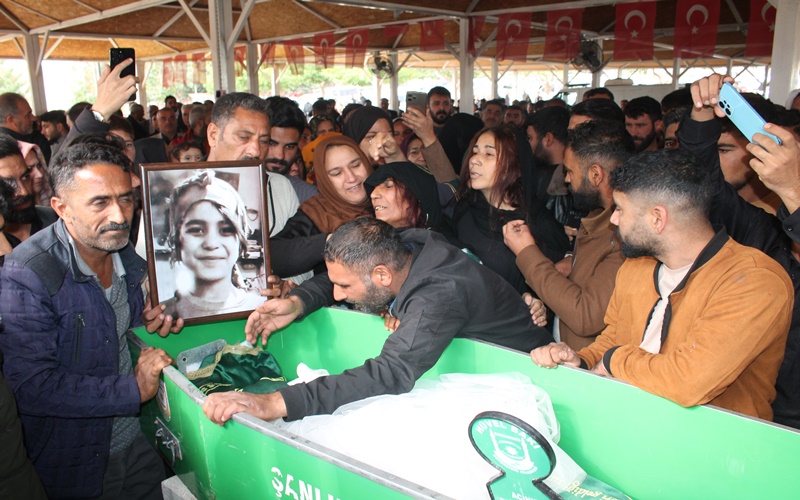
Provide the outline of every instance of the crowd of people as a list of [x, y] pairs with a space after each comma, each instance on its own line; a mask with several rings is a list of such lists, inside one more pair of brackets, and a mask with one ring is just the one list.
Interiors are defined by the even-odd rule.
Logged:
[[[378, 107], [350, 104], [341, 110], [322, 98], [312, 106], [310, 118], [291, 99], [232, 92], [212, 102], [180, 104], [170, 95], [161, 109], [132, 104], [127, 118], [119, 111], [138, 83], [134, 76], [119, 76], [126, 63], [102, 73], [95, 102], [36, 116], [20, 94], [0, 94], [0, 341], [3, 453], [11, 465], [0, 473], [0, 491], [24, 492], [25, 498], [100, 497], [158, 498], [165, 468], [141, 432], [136, 416], [141, 404], [155, 396], [161, 370], [173, 361], [162, 349], [146, 349], [134, 364], [123, 335], [137, 325], [163, 336], [181, 332], [185, 318], [218, 312], [235, 302], [252, 310], [243, 337], [255, 344], [299, 318], [337, 302], [382, 317], [390, 333], [379, 355], [345, 372], [267, 394], [213, 393], [202, 404], [207, 417], [221, 426], [239, 411], [269, 420], [330, 413], [343, 404], [375, 395], [405, 393], [434, 364], [454, 337], [474, 338], [524, 352], [539, 366], [569, 365], [625, 381], [684, 406], [709, 404], [800, 429], [800, 309], [795, 298], [800, 279], [800, 101], [794, 92], [784, 107], [754, 94], [744, 94], [780, 143], [763, 134], [745, 138], [717, 106], [719, 90], [731, 77], [712, 74], [659, 100], [646, 96], [618, 105], [609, 89], [591, 89], [581, 103], [482, 101], [478, 112], [459, 113], [446, 87], [430, 89], [425, 107], [391, 111], [385, 99]], [[194, 286], [159, 304], [149, 304], [139, 164], [193, 162], [199, 173], [169, 188], [169, 258], [194, 270]], [[246, 204], [236, 187], [203, 169], [203, 162], [245, 162], [253, 159], [265, 165], [268, 209], [262, 230], [270, 235], [271, 284], [254, 297], [236, 286], [236, 264], [256, 229], [249, 226]]]

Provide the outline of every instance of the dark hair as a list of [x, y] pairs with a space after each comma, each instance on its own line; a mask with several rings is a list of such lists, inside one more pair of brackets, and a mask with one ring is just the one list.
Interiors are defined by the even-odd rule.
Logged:
[[241, 108], [248, 111], [253, 112], [260, 113], [268, 117], [267, 105], [264, 100], [252, 94], [241, 92], [232, 92], [221, 96], [215, 103], [212, 111], [211, 122], [215, 124], [222, 130], [234, 116], [237, 110]]
[[10, 136], [5, 134], [0, 134], [0, 159], [15, 155], [22, 157], [22, 154], [17, 141]]
[[109, 117], [108, 123], [109, 123], [109, 131], [117, 130], [121, 130], [125, 132], [132, 137], [134, 136], [133, 128], [130, 122], [126, 119], [117, 115], [113, 115]]
[[637, 118], [646, 114], [654, 122], [662, 119], [662, 113], [661, 104], [653, 98], [648, 96], [642, 96], [629, 101], [624, 110], [625, 116], [631, 118]]
[[518, 110], [522, 113], [523, 119], [526, 117], [527, 113], [528, 112], [519, 105], [515, 104], [512, 105], [507, 107], [506, 112], [510, 110]]
[[169, 153], [170, 157], [176, 160], [179, 160], [180, 154], [193, 148], [198, 149], [204, 154], [203, 146], [199, 142], [195, 141], [186, 141], [173, 146], [169, 149]]
[[441, 95], [445, 96], [449, 99], [452, 99], [450, 91], [444, 87], [440, 86], [436, 86], [428, 90], [426, 103], [429, 104], [430, 100], [433, 95]]
[[657, 151], [641, 153], [631, 158], [611, 173], [610, 180], [610, 188], [629, 195], [645, 196], [654, 202], [675, 207], [678, 213], [691, 212], [707, 217], [711, 203], [712, 191], [708, 169], [700, 165], [692, 154], [687, 151], [679, 149], [665, 149]]
[[309, 120], [309, 127], [311, 131], [311, 139], [314, 140], [319, 136], [317, 132], [319, 125], [323, 122], [328, 121], [332, 123], [335, 131], [338, 131], [336, 120], [331, 116], [323, 113], [318, 115], [314, 117]]
[[624, 124], [625, 118], [625, 114], [617, 103], [611, 100], [605, 99], [588, 99], [572, 107], [571, 116], [587, 116], [592, 120], [603, 119], [617, 121]]
[[327, 112], [327, 110], [328, 102], [322, 98], [318, 98], [312, 105], [312, 110], [320, 112]]
[[504, 100], [497, 98], [499, 99], [494, 99], [486, 101], [481, 108], [481, 110], [485, 110], [487, 106], [492, 105], [496, 105], [500, 107], [502, 111], [505, 111], [506, 105]]
[[85, 134], [78, 137], [68, 145], [60, 149], [56, 156], [52, 158], [49, 170], [49, 179], [56, 196], [61, 196], [65, 190], [69, 189], [74, 179], [75, 173], [82, 168], [101, 163], [119, 166], [124, 172], [129, 173], [133, 171], [133, 164], [123, 151], [123, 146], [120, 140], [112, 137], [107, 137], [102, 134]]
[[[771, 101], [758, 94], [750, 93], [742, 93], [742, 96], [766, 122], [774, 123], [778, 117], [778, 111], [776, 105]], [[743, 136], [737, 127], [726, 117], [721, 120], [722, 132], [730, 133], [734, 135]]]
[[297, 130], [301, 136], [307, 124], [306, 117], [296, 102], [286, 97], [278, 96], [272, 96], [265, 99], [266, 107], [270, 122], [270, 127], [277, 127]]
[[362, 276], [367, 275], [378, 265], [385, 265], [395, 271], [401, 270], [410, 262], [411, 252], [403, 243], [398, 232], [390, 225], [380, 220], [369, 217], [360, 217], [341, 226], [332, 233], [325, 246], [324, 257], [327, 262], [336, 262], [353, 270]]
[[7, 117], [12, 116], [16, 117], [18, 112], [18, 107], [20, 102], [28, 102], [25, 98], [19, 94], [11, 92], [0, 94], [0, 123], [5, 123]]
[[7, 218], [11, 210], [11, 201], [14, 197], [15, 189], [13, 185], [0, 177], [0, 214], [5, 218]]
[[529, 116], [526, 121], [524, 126], [526, 131], [529, 126], [533, 128], [539, 137], [544, 137], [547, 133], [551, 133], [556, 140], [565, 145], [568, 139], [568, 129], [570, 114], [566, 108], [553, 106], [547, 107]]
[[53, 110], [41, 114], [39, 118], [40, 122], [47, 122], [55, 125], [60, 124], [66, 129], [68, 128], [66, 118], [66, 113], [62, 110]]
[[461, 198], [475, 193], [469, 187], [470, 174], [469, 165], [473, 150], [480, 137], [487, 133], [491, 134], [494, 138], [497, 157], [496, 164], [495, 184], [491, 190], [490, 197], [486, 201], [491, 205], [495, 202], [507, 202], [516, 209], [522, 207], [523, 203], [521, 176], [521, 170], [517, 145], [517, 138], [513, 132], [502, 126], [483, 128], [473, 138], [469, 145], [460, 174], [457, 198]]
[[612, 101], [614, 100], [614, 96], [612, 92], [608, 88], [604, 87], [598, 87], [587, 90], [584, 94], [584, 99], [589, 99], [599, 95], [605, 95], [609, 96]]
[[172, 95], [167, 95], [164, 100], [165, 104], [169, 99], [178, 100]]
[[87, 108], [91, 107], [92, 104], [84, 101], [85, 102], [80, 102], [73, 105], [66, 113], [72, 123], [75, 123], [79, 115]]
[[690, 88], [686, 87], [671, 92], [662, 98], [661, 103], [662, 113], [665, 115], [674, 110], [680, 108], [691, 108], [693, 105]]
[[672, 124], [679, 123], [688, 112], [690, 108], [682, 107], [678, 107], [672, 109], [668, 112], [664, 114], [663, 119], [663, 124], [665, 129]]
[[629, 159], [634, 152], [634, 144], [633, 139], [626, 129], [624, 124], [615, 121], [603, 120], [595, 120], [582, 123], [570, 131], [567, 147], [571, 149], [576, 158], [580, 160], [582, 171], [585, 171], [584, 166], [595, 163], [600, 165], [606, 172], [610, 172]]

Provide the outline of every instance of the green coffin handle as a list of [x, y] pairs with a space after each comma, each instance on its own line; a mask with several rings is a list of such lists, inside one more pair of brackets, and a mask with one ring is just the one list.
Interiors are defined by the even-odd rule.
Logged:
[[155, 447], [168, 461], [171, 467], [175, 466], [177, 460], [183, 459], [179, 440], [169, 429], [165, 423], [161, 419], [157, 417], [154, 422], [156, 426], [155, 439]]

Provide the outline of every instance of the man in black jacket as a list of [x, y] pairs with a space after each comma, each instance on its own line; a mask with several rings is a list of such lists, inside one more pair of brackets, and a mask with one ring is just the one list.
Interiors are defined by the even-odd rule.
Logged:
[[50, 163], [51, 151], [49, 143], [46, 137], [34, 126], [36, 118], [33, 113], [30, 105], [24, 97], [15, 93], [5, 93], [0, 96], [0, 133], [8, 135], [18, 141], [22, 141], [37, 144], [41, 150], [47, 163]]
[[514, 289], [504, 280], [451, 245], [436, 233], [419, 229], [406, 230], [401, 234], [384, 222], [369, 218], [359, 218], [342, 226], [333, 233], [324, 250], [329, 275], [321, 275], [301, 285], [286, 298], [268, 301], [251, 315], [245, 328], [248, 341], [256, 343], [260, 334], [263, 343], [272, 332], [289, 324], [295, 319], [337, 301], [345, 301], [366, 312], [374, 312], [389, 306], [388, 313], [401, 322], [387, 339], [379, 355], [340, 375], [324, 377], [308, 383], [291, 386], [270, 394], [255, 394], [232, 392], [209, 395], [203, 406], [204, 413], [214, 422], [222, 424], [235, 413], [244, 411], [262, 419], [270, 420], [282, 417], [292, 421], [310, 415], [331, 413], [341, 405], [380, 394], [398, 394], [410, 391], [416, 380], [435, 364], [453, 338], [464, 337], [482, 340], [525, 352], [553, 341], [548, 331], [533, 325], [529, 310]]

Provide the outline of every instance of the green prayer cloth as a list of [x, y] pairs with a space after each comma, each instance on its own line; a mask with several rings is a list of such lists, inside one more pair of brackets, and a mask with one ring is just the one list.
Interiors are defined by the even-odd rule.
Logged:
[[187, 378], [192, 381], [204, 394], [219, 392], [235, 391], [264, 394], [274, 392], [278, 389], [288, 385], [274, 356], [259, 347], [248, 347], [240, 345], [226, 345], [223, 349], [214, 354], [205, 357], [198, 370], [186, 374]]

